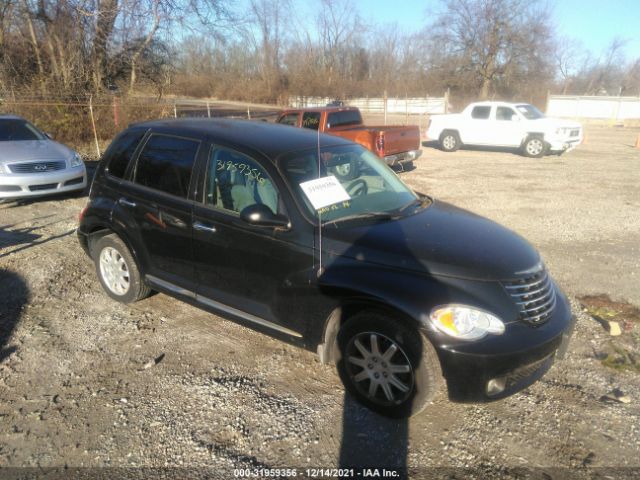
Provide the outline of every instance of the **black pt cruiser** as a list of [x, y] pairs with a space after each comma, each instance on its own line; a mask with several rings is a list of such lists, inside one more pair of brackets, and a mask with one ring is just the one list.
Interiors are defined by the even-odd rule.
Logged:
[[79, 242], [95, 263], [98, 276], [107, 294], [119, 302], [134, 302], [157, 290], [317, 353], [323, 363], [335, 363], [347, 390], [369, 408], [388, 416], [405, 417], [419, 412], [445, 387], [452, 401], [483, 401], [502, 398], [528, 386], [543, 375], [565, 348], [574, 323], [567, 299], [547, 273], [538, 253], [522, 238], [494, 222], [411, 190], [371, 152], [349, 141], [303, 129], [265, 123], [231, 120], [188, 119], [156, 121], [133, 125], [116, 138], [100, 161], [78, 229]]

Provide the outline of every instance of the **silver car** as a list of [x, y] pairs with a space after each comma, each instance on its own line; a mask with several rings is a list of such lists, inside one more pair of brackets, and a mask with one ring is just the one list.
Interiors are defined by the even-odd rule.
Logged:
[[87, 183], [86, 168], [79, 154], [67, 147], [55, 141], [24, 119], [16, 116], [0, 115], [0, 200], [53, 194], [84, 189]]

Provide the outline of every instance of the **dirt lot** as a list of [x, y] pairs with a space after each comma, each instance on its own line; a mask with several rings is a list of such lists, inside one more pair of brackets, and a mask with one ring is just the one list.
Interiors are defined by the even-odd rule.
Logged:
[[[534, 160], [510, 152], [462, 151], [446, 155], [427, 143], [415, 169], [400, 176], [414, 188], [496, 220], [525, 236], [539, 249], [553, 275], [571, 297], [579, 323], [566, 360], [555, 365], [541, 381], [525, 391], [500, 402], [480, 405], [452, 404], [441, 398], [423, 413], [407, 422], [388, 421], [346, 399], [334, 368], [320, 365], [315, 356], [159, 294], [130, 307], [117, 304], [102, 293], [91, 262], [83, 254], [73, 234], [84, 198], [66, 197], [0, 205], [0, 466], [37, 468], [0, 470], [0, 476], [18, 478], [32, 473], [156, 477], [162, 473], [176, 477], [234, 478], [233, 468], [297, 468], [300, 476], [306, 467], [327, 468], [354, 464], [407, 469], [412, 478], [446, 477], [451, 478], [568, 478], [572, 476], [631, 478], [640, 474], [640, 368], [640, 323], [626, 304], [578, 304], [577, 297], [604, 293], [617, 301], [640, 306], [640, 150], [632, 148], [640, 128], [587, 127], [588, 142], [567, 155]], [[593, 317], [618, 318], [624, 327], [622, 337], [611, 337]], [[50, 471], [45, 467], [141, 467], [156, 469]], [[631, 403], [602, 400], [614, 387], [623, 390]]]

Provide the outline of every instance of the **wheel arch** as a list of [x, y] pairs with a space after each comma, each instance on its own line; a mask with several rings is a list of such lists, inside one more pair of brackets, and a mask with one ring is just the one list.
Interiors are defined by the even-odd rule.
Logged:
[[140, 257], [139, 252], [134, 243], [124, 230], [113, 228], [114, 225], [99, 224], [91, 225], [91, 228], [87, 230], [87, 246], [89, 254], [92, 256], [92, 249], [96, 242], [101, 238], [108, 235], [113, 234], [117, 235], [122, 241], [131, 253], [143, 278], [145, 273], [145, 269]]
[[521, 143], [521, 148], [525, 144], [528, 139], [532, 137], [538, 137], [542, 139], [542, 140], [546, 142], [545, 137], [545, 133], [541, 131], [527, 131], [523, 136]]
[[420, 322], [414, 318], [411, 314], [400, 307], [392, 305], [377, 298], [363, 295], [363, 296], [344, 298], [339, 305], [329, 314], [325, 320], [321, 341], [317, 346], [317, 353], [322, 364], [335, 364], [340, 360], [341, 356], [337, 340], [338, 334], [342, 326], [353, 316], [364, 311], [373, 310], [380, 312], [384, 312], [397, 318], [408, 326], [415, 328], [420, 328]]
[[458, 139], [460, 139], [460, 141], [462, 141], [461, 137], [460, 132], [458, 129], [454, 128], [443, 128], [438, 136], [439, 142], [445, 134], [449, 133], [453, 133], [457, 135]]

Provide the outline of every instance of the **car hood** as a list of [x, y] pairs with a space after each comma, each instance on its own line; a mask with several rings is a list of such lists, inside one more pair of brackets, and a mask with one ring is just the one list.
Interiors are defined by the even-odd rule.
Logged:
[[552, 129], [563, 128], [581, 128], [581, 124], [578, 122], [572, 120], [547, 117], [530, 121], [537, 125], [541, 126], [544, 128]]
[[432, 205], [415, 214], [396, 220], [384, 220], [366, 219], [334, 224], [323, 227], [323, 250], [327, 256], [325, 265], [328, 269], [336, 256], [345, 256], [360, 261], [431, 274], [482, 280], [502, 280], [511, 279], [539, 264], [540, 257], [537, 251], [522, 237], [492, 221], [444, 202], [434, 201]]
[[51, 160], [55, 159], [64, 160], [68, 159], [74, 152], [67, 147], [51, 140], [31, 140], [29, 141], [6, 141], [0, 142], [0, 162], [10, 162], [34, 160]]

